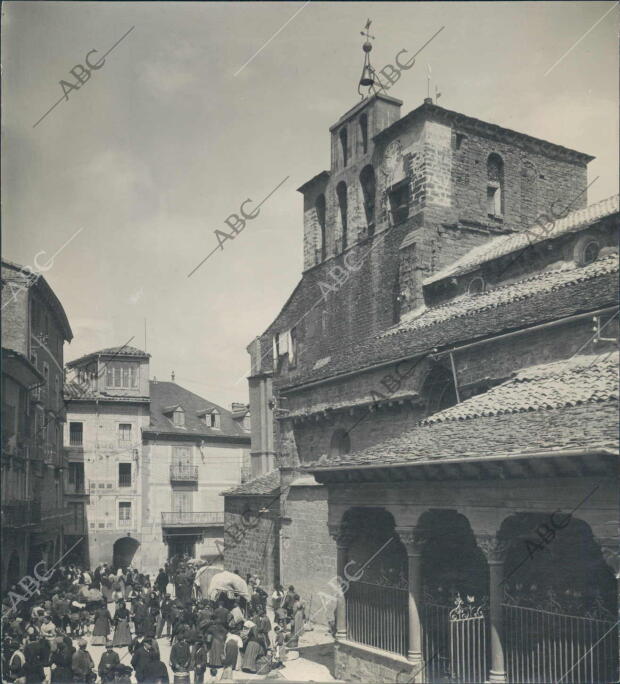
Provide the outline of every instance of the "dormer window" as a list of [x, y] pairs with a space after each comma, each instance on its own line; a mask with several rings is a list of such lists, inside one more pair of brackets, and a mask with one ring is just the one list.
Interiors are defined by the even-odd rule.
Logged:
[[584, 265], [590, 264], [595, 261], [598, 257], [600, 249], [599, 243], [595, 241], [589, 241], [585, 247], [583, 257], [583, 261]]
[[211, 410], [213, 411], [205, 413], [205, 419], [207, 426], [213, 429], [220, 429], [221, 425], [220, 420], [220, 413], [215, 409]]
[[343, 168], [347, 166], [348, 162], [348, 135], [346, 127], [343, 127], [340, 131], [339, 135], [341, 150], [341, 156], [343, 163]]
[[174, 426], [181, 427], [185, 426], [185, 413], [181, 407], [177, 407], [173, 412], [172, 417]]

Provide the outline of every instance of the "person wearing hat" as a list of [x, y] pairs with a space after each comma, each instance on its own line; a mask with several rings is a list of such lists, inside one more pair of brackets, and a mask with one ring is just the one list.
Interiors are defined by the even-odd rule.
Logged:
[[143, 639], [141, 643], [137, 645], [131, 659], [131, 666], [134, 668], [137, 681], [138, 683], [147, 681], [145, 673], [146, 668], [149, 662], [153, 659], [154, 655], [153, 647], [151, 641], [147, 639]]
[[101, 682], [113, 682], [115, 678], [115, 669], [120, 663], [120, 659], [117, 653], [113, 649], [113, 643], [111, 640], [107, 640], [105, 645], [106, 650], [101, 657], [98, 668], [98, 673], [101, 678]]
[[78, 642], [78, 651], [73, 655], [71, 664], [73, 675], [73, 682], [81, 684], [90, 684], [96, 680], [96, 676], [93, 671], [94, 667], [94, 663], [90, 654], [86, 649], [87, 643], [85, 639], [81, 638]]
[[189, 684], [189, 672], [191, 668], [191, 660], [192, 662], [190, 647], [185, 637], [185, 630], [179, 633], [174, 642], [170, 654], [170, 666], [174, 674], [174, 684]]

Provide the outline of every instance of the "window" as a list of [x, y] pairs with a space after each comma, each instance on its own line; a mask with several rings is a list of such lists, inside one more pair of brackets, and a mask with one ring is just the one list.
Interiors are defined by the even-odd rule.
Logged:
[[339, 136], [341, 148], [341, 155], [343, 163], [343, 167], [346, 167], [348, 163], [348, 135], [346, 127], [343, 127], [340, 131]]
[[368, 118], [365, 113], [361, 115], [359, 121], [360, 131], [362, 151], [363, 154], [366, 154], [368, 150]]
[[131, 526], [132, 512], [131, 502], [119, 502], [118, 507], [119, 526], [124, 527]]
[[69, 422], [69, 446], [81, 446], [83, 443], [83, 422]]
[[69, 462], [68, 467], [68, 483], [73, 486], [74, 491], [78, 492], [80, 491], [84, 491], [84, 486], [85, 482], [84, 477], [84, 464], [80, 462]]
[[173, 447], [172, 454], [172, 466], [192, 466], [192, 452], [191, 448], [187, 447]]
[[326, 257], [326, 206], [325, 197], [322, 193], [316, 200], [315, 208], [317, 220], [319, 228], [320, 246], [320, 260], [323, 261]]
[[345, 455], [349, 453], [351, 448], [350, 441], [350, 437], [348, 431], [341, 429], [337, 429], [332, 436], [330, 444], [330, 457], [337, 457]]
[[486, 199], [488, 216], [497, 218], [502, 216], [504, 212], [504, 201], [503, 194], [504, 176], [503, 161], [499, 155], [494, 153], [488, 156], [487, 165], [487, 194]]
[[407, 180], [404, 180], [392, 187], [389, 192], [390, 211], [393, 223], [394, 226], [406, 220], [409, 214], [409, 184]]
[[208, 427], [215, 429], [220, 429], [221, 425], [219, 412], [217, 410], [213, 410], [210, 412], [205, 414], [205, 420]]
[[131, 487], [132, 483], [132, 468], [131, 463], [118, 463], [118, 487]]
[[45, 380], [46, 386], [49, 381], [49, 366], [47, 362], [43, 362], [43, 374], [45, 378]]
[[131, 442], [131, 435], [132, 425], [125, 423], [120, 423], [118, 426], [118, 439], [120, 443], [124, 443]]
[[181, 427], [185, 425], [185, 414], [182, 408], [179, 407], [173, 411], [173, 424], [178, 427]]
[[131, 389], [137, 389], [138, 385], [138, 367], [134, 364], [125, 364], [115, 363], [106, 366], [106, 387], [110, 388]]
[[187, 513], [192, 511], [192, 493], [190, 492], [172, 491], [172, 503], [173, 511], [179, 513]]
[[374, 234], [375, 220], [375, 195], [376, 189], [374, 168], [369, 164], [362, 171], [360, 175], [360, 182], [362, 189], [364, 207], [366, 219], [368, 235], [371, 236]]
[[340, 182], [336, 189], [340, 213], [341, 223], [341, 250], [344, 251], [347, 247], [347, 219], [348, 211], [347, 188], [346, 184], [344, 182]]
[[55, 387], [55, 393], [56, 399], [59, 403], [60, 399], [60, 385], [61, 387], [60, 379], [60, 375], [56, 374], [54, 379]]

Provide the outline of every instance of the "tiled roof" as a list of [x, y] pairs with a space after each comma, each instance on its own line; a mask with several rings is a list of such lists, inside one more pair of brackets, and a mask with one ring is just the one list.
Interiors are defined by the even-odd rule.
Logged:
[[472, 250], [462, 257], [445, 268], [433, 274], [424, 280], [425, 286], [443, 279], [472, 271], [482, 264], [523, 249], [530, 245], [552, 239], [571, 232], [575, 232], [582, 228], [619, 211], [619, 194], [582, 209], [574, 211], [548, 225], [541, 225], [537, 224], [525, 231], [495, 238]]
[[286, 379], [286, 386], [292, 386], [335, 376], [342, 373], [359, 371], [380, 363], [385, 363], [501, 333], [618, 304], [618, 262], [616, 256], [599, 259], [586, 267], [569, 266], [565, 269], [546, 272], [482, 294], [466, 294], [446, 304], [406, 317], [398, 324], [378, 335], [367, 338], [334, 354], [328, 363], [320, 368], [308, 370], [303, 369]]
[[539, 365], [518, 371], [513, 378], [490, 390], [430, 416], [422, 423], [429, 425], [435, 423], [470, 419], [479, 417], [586, 404], [614, 400], [618, 400], [619, 393], [618, 370], [619, 353], [613, 352], [608, 357], [588, 355], [577, 356], [572, 359]]
[[221, 493], [225, 496], [241, 496], [264, 495], [275, 494], [280, 486], [280, 475], [278, 469], [248, 481], [234, 488]]
[[[155, 381], [150, 381], [150, 426], [144, 431], [151, 432], [173, 433], [180, 435], [194, 436], [195, 435], [217, 437], [237, 437], [247, 440], [249, 446], [249, 435], [232, 418], [231, 413], [224, 408], [197, 395], [173, 382]], [[211, 428], [198, 416], [215, 409], [220, 413], [220, 429]], [[171, 413], [169, 418], [165, 413], [173, 406], [179, 406], [184, 410], [185, 418], [185, 426], [174, 425]]]
[[133, 346], [123, 345], [121, 346], [113, 347], [101, 349], [82, 356], [67, 363], [68, 368], [92, 358], [100, 356], [129, 357], [150, 358], [150, 354]]
[[474, 315], [482, 311], [500, 307], [508, 303], [528, 298], [535, 294], [549, 293], [576, 282], [583, 282], [597, 276], [617, 273], [619, 269], [618, 255], [611, 255], [580, 268], [571, 262], [562, 262], [560, 267], [538, 273], [523, 280], [477, 294], [465, 293], [441, 305], [420, 311], [413, 311], [403, 317], [400, 323], [382, 334], [386, 336], [400, 333], [405, 330], [419, 330], [450, 319]]
[[436, 461], [472, 457], [502, 458], [513, 455], [572, 449], [596, 450], [603, 449], [616, 451], [618, 447], [618, 420], [617, 353], [607, 358], [602, 355], [579, 358], [524, 370], [509, 382], [437, 414], [420, 425], [396, 437], [347, 455], [323, 459], [313, 464], [306, 464], [306, 469], [313, 471], [345, 466], [405, 464], [410, 462], [431, 463]]

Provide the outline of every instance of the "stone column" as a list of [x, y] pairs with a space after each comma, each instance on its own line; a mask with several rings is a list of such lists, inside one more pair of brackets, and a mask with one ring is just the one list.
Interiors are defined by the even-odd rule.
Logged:
[[413, 527], [397, 527], [395, 530], [407, 551], [408, 561], [408, 626], [409, 636], [407, 658], [414, 666], [414, 672], [417, 672], [414, 682], [424, 681], [424, 657], [422, 645], [422, 631], [420, 618], [422, 585], [421, 566], [422, 549], [427, 538]]
[[338, 591], [336, 613], [336, 640], [346, 639], [347, 634], [346, 598], [342, 588], [345, 581], [345, 567], [347, 563], [349, 547], [355, 536], [350, 525], [344, 524], [329, 524], [329, 530], [330, 536], [335, 540], [337, 549], [337, 574], [339, 587]]
[[504, 569], [504, 562], [507, 549], [507, 544], [499, 540], [496, 535], [475, 535], [478, 545], [485, 555], [489, 566], [489, 604], [491, 636], [490, 640], [491, 658], [491, 666], [488, 682], [493, 683], [506, 683], [507, 679], [505, 664], [502, 602], [504, 593], [503, 581]]

